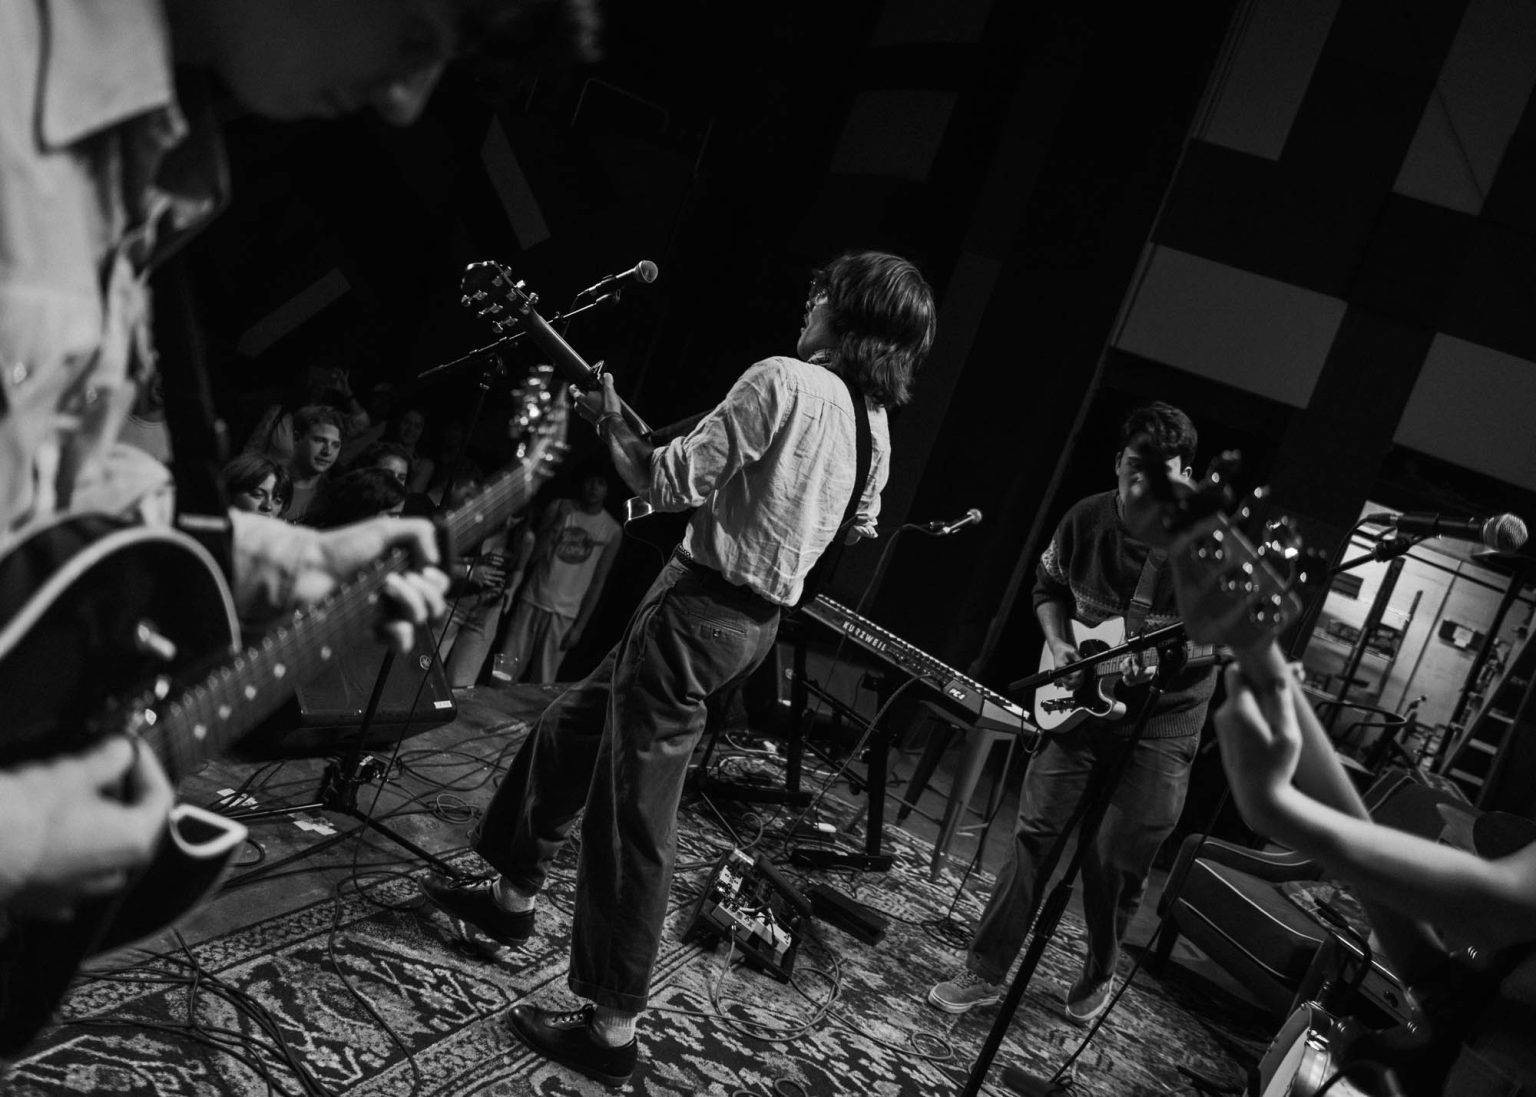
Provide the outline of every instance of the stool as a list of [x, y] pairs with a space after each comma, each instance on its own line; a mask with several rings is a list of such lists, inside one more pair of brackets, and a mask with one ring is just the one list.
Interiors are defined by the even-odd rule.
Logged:
[[[963, 752], [952, 783], [950, 793], [934, 844], [934, 850], [930, 866], [930, 880], [936, 880], [949, 859], [947, 851], [994, 747], [1001, 742], [1012, 744], [1018, 737], [1012, 733], [963, 729], [966, 738]], [[996, 795], [1001, 795], [1001, 781]]]

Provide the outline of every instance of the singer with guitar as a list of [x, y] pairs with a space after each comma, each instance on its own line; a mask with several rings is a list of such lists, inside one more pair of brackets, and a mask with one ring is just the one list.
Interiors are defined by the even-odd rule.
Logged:
[[642, 599], [619, 643], [588, 677], [553, 702], [523, 745], [487, 811], [476, 847], [498, 876], [473, 886], [428, 885], [427, 894], [444, 910], [505, 945], [519, 945], [533, 931], [534, 903], [548, 868], [584, 807], [568, 980], [573, 993], [594, 1003], [569, 1014], [516, 1005], [508, 1021], [517, 1038], [549, 1058], [613, 1086], [628, 1080], [637, 1062], [636, 1017], [645, 1007], [666, 912], [675, 848], [675, 818], [692, 752], [705, 728], [707, 699], [749, 676], [772, 649], [782, 607], [795, 605], [813, 565], [836, 537], [872, 533], [889, 461], [885, 408], [907, 401], [915, 372], [931, 345], [935, 312], [930, 289], [914, 265], [893, 255], [865, 251], [836, 258], [813, 282], [794, 356], [772, 357], [747, 368], [720, 404], [685, 435], [655, 449], [631, 427], [609, 377], [582, 401], [627, 484], [663, 512], [696, 507], [683, 543]]
[[[1053, 667], [1079, 659], [1071, 630], [1075, 622], [1092, 627], [1117, 618], [1129, 634], [1177, 623], [1174, 590], [1166, 561], [1125, 527], [1123, 501], [1145, 483], [1147, 462], [1161, 462], [1173, 479], [1188, 481], [1197, 446], [1197, 430], [1183, 411], [1157, 402], [1134, 411], [1124, 420], [1114, 461], [1116, 489], [1079, 500], [1063, 517], [1039, 563], [1033, 599]], [[1086, 1025], [1102, 1013], [1110, 1000], [1120, 943], [1138, 906], [1156, 852], [1178, 820], [1215, 676], [1206, 666], [1169, 672], [1154, 710], [1115, 790], [1083, 869], [1083, 901], [1089, 939], [1080, 977], [1066, 993], [1067, 1016]], [[1074, 721], [1049, 734], [1026, 770], [1013, 849], [975, 931], [964, 971], [930, 989], [929, 1003], [952, 1014], [1002, 1001], [1005, 976], [1027, 937], [1045, 887], [1051, 853], [1095, 773], [1104, 772], [1120, 755], [1146, 694], [1147, 670], [1138, 663], [1117, 666], [1119, 711], [1102, 718]]]

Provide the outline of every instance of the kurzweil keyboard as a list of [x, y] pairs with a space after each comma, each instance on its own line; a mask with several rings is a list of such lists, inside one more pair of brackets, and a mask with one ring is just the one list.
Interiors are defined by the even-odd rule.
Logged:
[[1024, 708], [1000, 694], [982, 685], [859, 614], [824, 596], [818, 596], [801, 609], [805, 615], [846, 636], [862, 648], [931, 686], [943, 699], [941, 707], [968, 725], [981, 730], [1035, 734], [1039, 731]]

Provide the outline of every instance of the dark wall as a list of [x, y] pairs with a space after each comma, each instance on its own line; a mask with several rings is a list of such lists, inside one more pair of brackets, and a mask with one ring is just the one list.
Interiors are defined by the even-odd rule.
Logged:
[[[885, 548], [892, 554], [871, 615], [941, 657], [1004, 682], [1035, 661], [1036, 637], [1027, 597], [1031, 566], [1059, 514], [1077, 497], [1109, 486], [1116, 424], [1130, 406], [1158, 397], [1185, 407], [1203, 429], [1202, 457], [1236, 445], [1258, 469], [1292, 467], [1300, 487], [1320, 482], [1318, 447], [1337, 431], [1322, 409], [1295, 409], [1110, 346], [1148, 235], [1190, 248], [1200, 206], [1236, 209], [1230, 234], [1259, 232], [1231, 199], [1249, 166], [1185, 140], [1236, 7], [1230, 0], [1136, 7], [960, 0], [943, 7], [890, 0], [737, 5], [692, 0], [660, 6], [609, 3], [606, 59], [562, 75], [490, 90], [462, 72], [449, 75], [419, 125], [402, 132], [363, 118], [320, 126], [233, 120], [228, 135], [235, 203], [189, 252], [223, 406], [238, 441], [256, 414], [309, 363], [351, 367], [356, 387], [382, 377], [407, 385], [438, 426], [472, 412], [480, 370], [474, 361], [417, 385], [418, 374], [492, 342], [491, 329], [457, 304], [464, 264], [489, 257], [508, 263], [554, 313], [580, 288], [645, 256], [662, 268], [658, 283], [628, 292], [621, 306], [575, 321], [568, 335], [588, 360], [604, 359], [625, 395], [655, 424], [707, 409], [752, 360], [793, 347], [810, 269], [846, 247], [879, 247], [907, 254], [926, 270], [942, 302], [939, 340], [912, 405], [892, 417], [895, 451], [881, 528], [983, 510], [983, 525], [941, 540], [909, 534], [847, 554], [833, 591], [858, 602]], [[1368, 288], [1391, 280], [1391, 249], [1368, 247], [1382, 233], [1380, 179], [1355, 180], [1378, 197], [1334, 206], [1323, 182], [1285, 178], [1271, 186], [1281, 207], [1298, 210], [1309, 236], [1262, 229], [1297, 254], [1319, 233], [1329, 255], [1357, 254], [1337, 270]], [[1407, 507], [1424, 498], [1506, 500], [1505, 486], [1381, 445], [1391, 429], [1353, 402], [1369, 444], [1345, 492]], [[654, 547], [628, 543], [583, 659], [611, 640], [662, 558]], [[251, 327], [334, 269], [348, 292], [280, 340], [253, 352]], [[1325, 124], [1333, 101], [1351, 101], [1346, 60], [1358, 52], [1367, 5], [1350, 2], [1307, 118]], [[474, 441], [483, 463], [500, 460], [509, 399], [500, 385], [490, 395]], [[498, 129], [521, 171], [510, 213], [482, 152]], [[1417, 69], [1401, 79], [1394, 109], [1406, 119], [1431, 86]], [[579, 424], [568, 469], [603, 458]], [[870, 102], [912, 103], [912, 113], [870, 117]], [[514, 375], [535, 361], [525, 349], [500, 355]], [[1455, 26], [1448, 17], [1431, 23], [1438, 49]], [[548, 231], [529, 234], [529, 210]]]

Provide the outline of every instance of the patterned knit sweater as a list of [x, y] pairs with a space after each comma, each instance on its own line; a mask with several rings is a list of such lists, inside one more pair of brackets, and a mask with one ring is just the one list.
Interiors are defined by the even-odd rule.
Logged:
[[[1112, 617], [1126, 616], [1150, 548], [1130, 534], [1119, 518], [1114, 490], [1081, 499], [1065, 513], [1038, 565], [1033, 606], [1052, 601], [1064, 604], [1069, 616], [1093, 627]], [[1184, 671], [1169, 681], [1145, 730], [1144, 738], [1173, 738], [1199, 733], [1217, 677], [1211, 666]], [[1157, 565], [1150, 607], [1142, 626], [1144, 630], [1162, 627], [1179, 621], [1171, 570], [1164, 560]], [[1117, 686], [1117, 697], [1127, 705], [1127, 724], [1134, 719], [1149, 687], [1129, 687]]]

